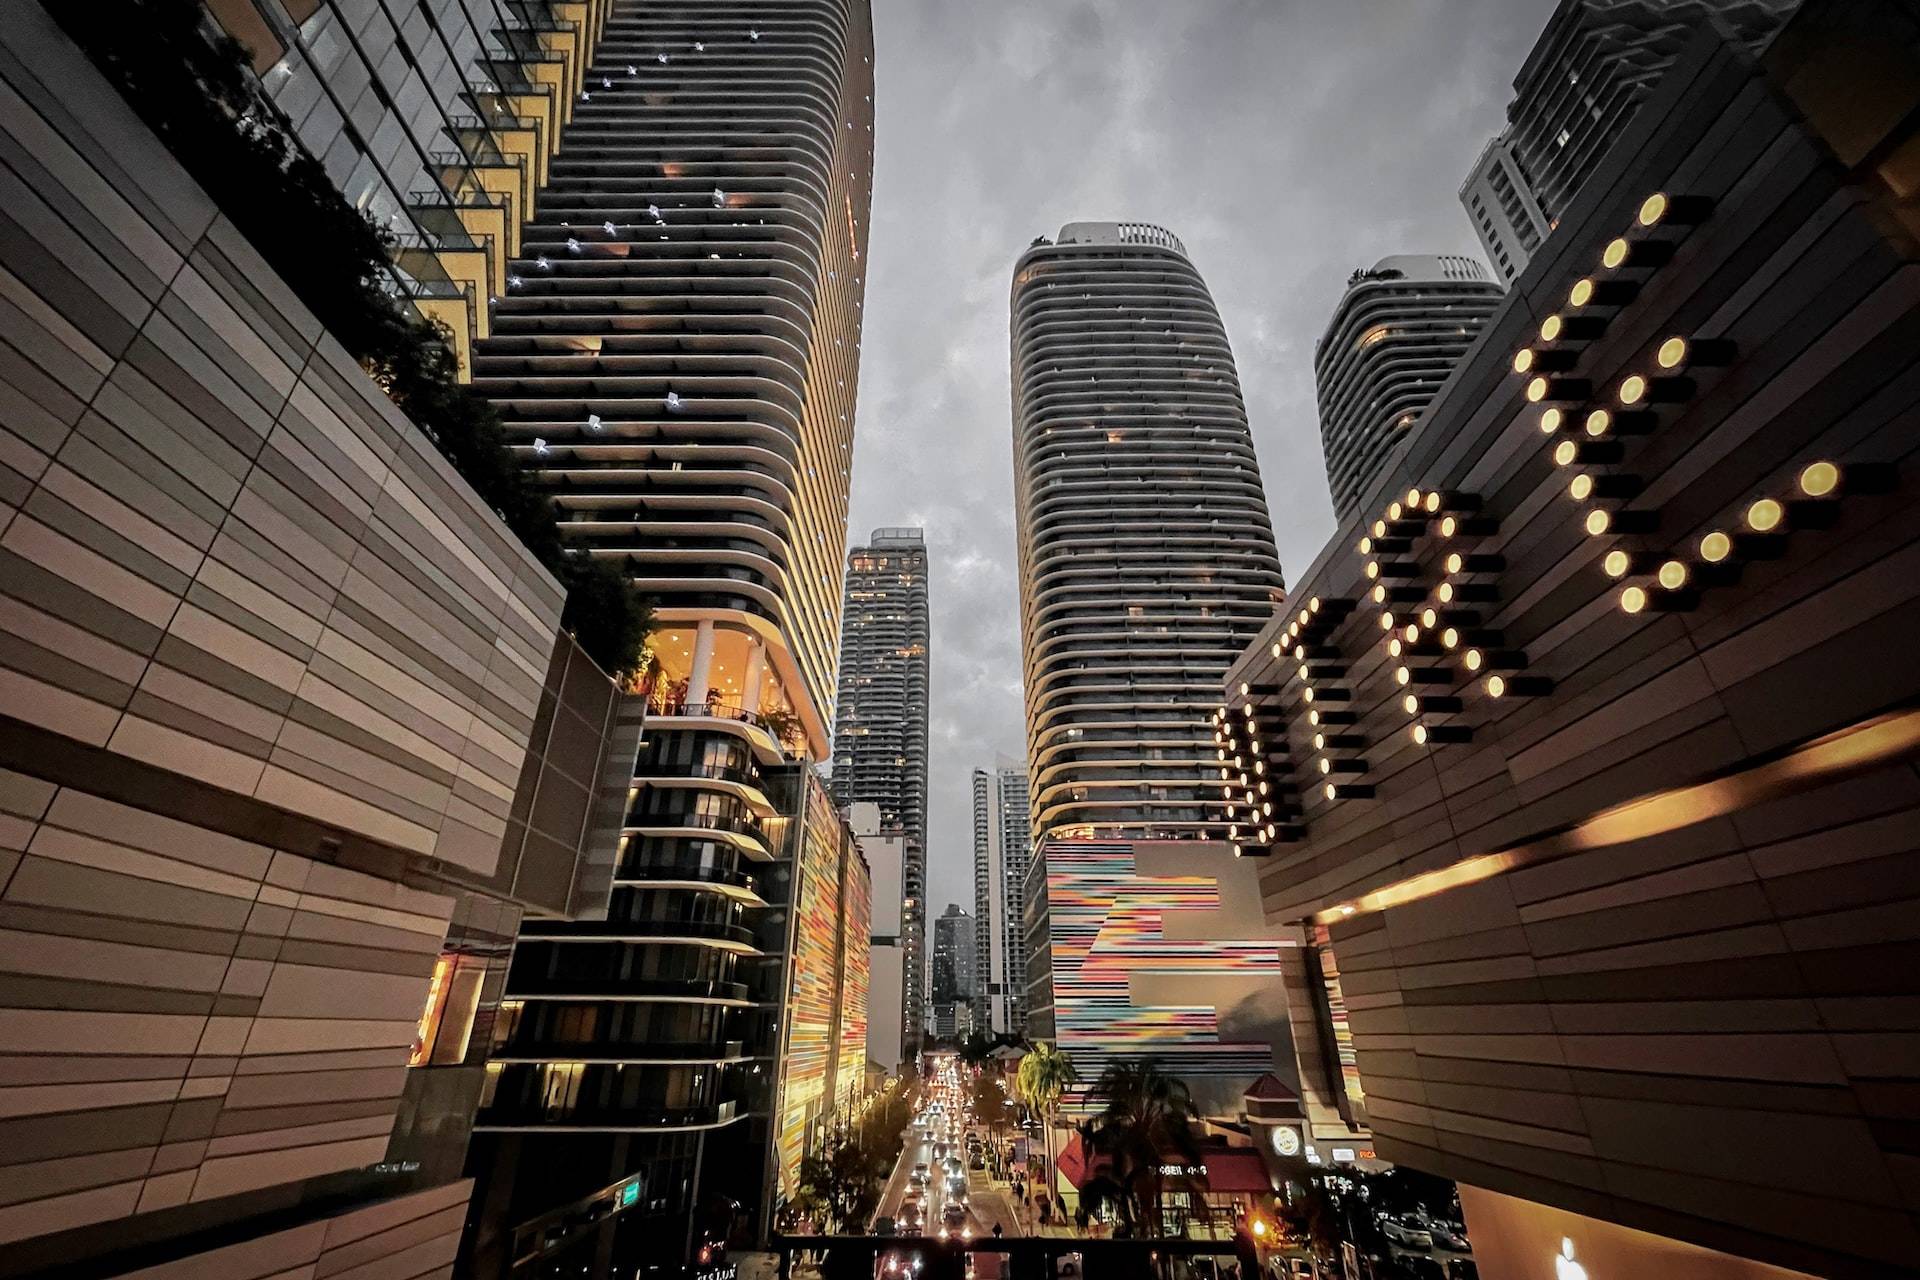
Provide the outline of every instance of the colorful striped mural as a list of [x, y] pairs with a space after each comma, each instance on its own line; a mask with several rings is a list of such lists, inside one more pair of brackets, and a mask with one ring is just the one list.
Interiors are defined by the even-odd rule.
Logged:
[[[1232, 979], [1240, 990], [1249, 977], [1281, 983], [1280, 946], [1273, 938], [1188, 940], [1166, 937], [1168, 916], [1220, 908], [1219, 880], [1210, 876], [1151, 876], [1138, 873], [1132, 842], [1050, 840], [1043, 847], [1057, 1043], [1073, 1060], [1083, 1082], [1091, 1082], [1115, 1058], [1148, 1055], [1169, 1071], [1192, 1080], [1203, 1077], [1243, 1077], [1249, 1082], [1273, 1066], [1271, 1044], [1222, 1040], [1215, 1007], [1238, 997], [1217, 980]], [[1172, 1006], [1141, 1006], [1130, 998], [1129, 979], [1144, 974], [1184, 977], [1192, 998]]]

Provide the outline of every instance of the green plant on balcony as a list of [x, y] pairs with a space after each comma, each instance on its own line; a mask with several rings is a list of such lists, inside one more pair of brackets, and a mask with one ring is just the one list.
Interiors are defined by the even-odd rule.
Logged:
[[420, 317], [398, 296], [402, 287], [391, 262], [392, 238], [346, 201], [251, 72], [245, 48], [230, 38], [211, 35], [199, 0], [95, 0], [85, 5], [43, 0], [44, 6], [309, 310], [429, 439], [479, 496], [568, 591], [563, 621], [592, 659], [617, 678], [627, 678], [637, 668], [652, 619], [650, 606], [632, 588], [618, 564], [564, 549], [549, 500], [528, 483], [503, 441], [499, 417], [491, 405], [460, 383], [445, 331]]

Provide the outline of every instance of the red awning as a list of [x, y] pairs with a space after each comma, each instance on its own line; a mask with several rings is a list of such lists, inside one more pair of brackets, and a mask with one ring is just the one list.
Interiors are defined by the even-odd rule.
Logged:
[[1076, 1191], [1082, 1189], [1091, 1174], [1080, 1134], [1075, 1132], [1069, 1138], [1056, 1157], [1056, 1166], [1058, 1171]]
[[1273, 1190], [1263, 1162], [1256, 1150], [1235, 1148], [1223, 1150], [1210, 1150], [1203, 1153], [1207, 1187], [1210, 1193], [1265, 1193]]

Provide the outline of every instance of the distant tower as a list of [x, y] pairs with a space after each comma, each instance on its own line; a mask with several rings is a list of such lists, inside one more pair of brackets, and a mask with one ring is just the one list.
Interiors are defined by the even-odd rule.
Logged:
[[1344, 522], [1352, 513], [1394, 446], [1419, 418], [1505, 295], [1476, 260], [1452, 255], [1407, 255], [1384, 258], [1369, 269], [1354, 271], [1314, 352], [1321, 435], [1329, 486], [1336, 516]]
[[928, 559], [922, 528], [877, 528], [868, 542], [850, 549], [846, 570], [831, 787], [838, 805], [869, 801], [879, 807], [883, 830], [899, 830], [905, 839], [900, 936], [905, 961], [901, 1016], [906, 1060], [916, 1056], [925, 1014], [925, 884], [929, 655]]
[[1764, 44], [1796, 6], [1797, 0], [1561, 0], [1516, 76], [1506, 130], [1488, 144], [1460, 190], [1460, 198], [1502, 281], [1514, 280], [1690, 39], [1709, 21], [1719, 21], [1751, 48]]
[[[931, 991], [935, 1022], [942, 1034], [952, 1035], [956, 1006], [970, 1006], [976, 980], [975, 920], [956, 904], [950, 903], [943, 914], [934, 921], [934, 929]], [[970, 1009], [966, 1019], [969, 1026], [973, 1025]]]
[[1001, 765], [994, 770], [975, 769], [972, 776], [976, 943], [975, 1024], [996, 1033], [1024, 1034], [1026, 953], [1023, 918], [1025, 880], [1031, 845], [1025, 767]]

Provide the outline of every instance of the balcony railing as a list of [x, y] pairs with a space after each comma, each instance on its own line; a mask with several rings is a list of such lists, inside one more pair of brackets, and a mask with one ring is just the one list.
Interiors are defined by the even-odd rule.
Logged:
[[700, 979], [625, 979], [550, 977], [543, 975], [536, 977], [509, 976], [507, 995], [510, 999], [590, 1001], [609, 998], [636, 998], [699, 999], [744, 1001], [752, 998], [746, 983]]
[[629, 813], [626, 823], [628, 829], [689, 829], [718, 831], [751, 836], [762, 847], [770, 851], [774, 844], [758, 821], [721, 815], [691, 813]]
[[758, 878], [739, 869], [719, 866], [710, 862], [653, 860], [640, 854], [628, 858], [615, 872], [616, 882], [639, 885], [660, 881], [688, 881], [732, 886], [757, 893]]
[[707, 1127], [729, 1122], [738, 1116], [738, 1101], [731, 1100], [710, 1106], [681, 1108], [636, 1107], [632, 1108], [612, 1108], [507, 1104], [482, 1109], [475, 1117], [475, 1129], [544, 1127], [595, 1129], [638, 1129]]
[[744, 1057], [744, 1040], [618, 1043], [601, 1041], [583, 1043], [528, 1036], [524, 1042], [512, 1042], [497, 1051], [492, 1060], [506, 1062], [518, 1061], [607, 1063], [612, 1062], [661, 1062], [714, 1063]]

